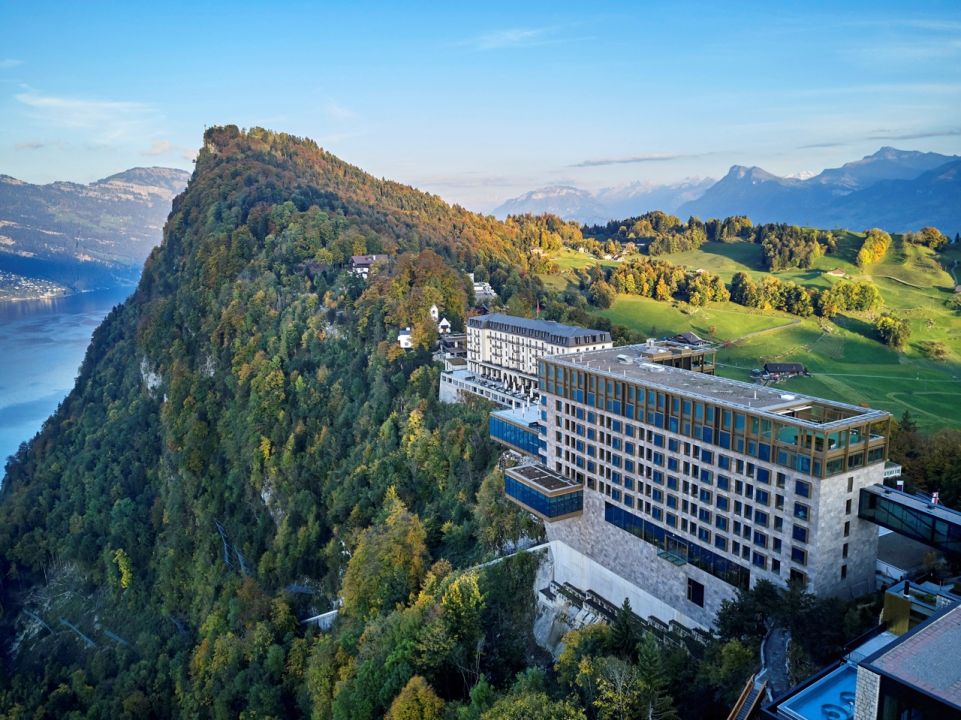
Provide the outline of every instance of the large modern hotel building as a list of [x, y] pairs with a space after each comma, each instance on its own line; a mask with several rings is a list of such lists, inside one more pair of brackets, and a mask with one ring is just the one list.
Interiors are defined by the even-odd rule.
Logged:
[[523, 465], [506, 471], [505, 489], [514, 501], [544, 518], [549, 539], [560, 541], [705, 626], [710, 626], [723, 600], [764, 578], [782, 585], [793, 577], [817, 594], [856, 595], [874, 589], [877, 527], [857, 517], [859, 489], [883, 481], [890, 416], [885, 412], [793, 394], [775, 388], [724, 379], [702, 372], [652, 360], [650, 344], [540, 358], [537, 371], [541, 408], [537, 447], [540, 466]]

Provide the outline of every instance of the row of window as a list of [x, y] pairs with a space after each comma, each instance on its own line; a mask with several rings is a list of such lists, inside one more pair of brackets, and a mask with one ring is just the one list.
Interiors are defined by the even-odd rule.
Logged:
[[[749, 525], [720, 515], [713, 516], [710, 512], [683, 501], [678, 514], [676, 504], [668, 501], [668, 507], [674, 509], [665, 511], [661, 508], [607, 484], [603, 484], [598, 490], [615, 502], [621, 503], [628, 508], [649, 515], [653, 520], [690, 535], [724, 552], [729, 552], [751, 562], [756, 567], [770, 570], [775, 573], [780, 573], [780, 559], [770, 557], [770, 569], [768, 563], [769, 558], [762, 551], [783, 555], [782, 539], [753, 528]], [[806, 544], [808, 540], [808, 528], [795, 524], [792, 528], [792, 536], [795, 541]], [[807, 561], [806, 550], [792, 545], [791, 559], [803, 567]], [[774, 517], [774, 529], [779, 532], [783, 526], [782, 517]], [[691, 520], [682, 515], [690, 514]]]
[[[572, 384], [559, 381], [564, 369], [559, 366], [541, 364], [539, 386], [542, 393], [558, 396], [623, 417], [729, 449], [808, 474], [822, 476], [822, 470], [831, 475], [844, 471], [845, 458], [833, 458], [822, 467], [821, 454], [826, 450], [863, 445], [860, 452], [849, 452], [847, 470], [884, 460], [884, 446], [866, 449], [867, 440], [878, 437], [865, 428], [855, 427], [824, 434], [804, 435], [796, 426], [776, 423], [769, 419], [746, 415], [731, 410], [654, 391], [642, 389], [626, 383], [626, 393], [622, 383], [586, 374], [586, 389], [580, 371], [570, 371], [574, 377]], [[816, 456], [812, 463], [812, 451]]]
[[[570, 451], [555, 448], [555, 453], [560, 453], [566, 462], [586, 471], [587, 485], [593, 489], [595, 480], [621, 488], [629, 492], [636, 492], [672, 509], [700, 516], [710, 522], [712, 512], [736, 515], [752, 522], [759, 527], [768, 528], [772, 523], [771, 513], [767, 508], [771, 506], [772, 497], [769, 491], [738, 480], [731, 483], [727, 476], [717, 476], [717, 490], [709, 486], [699, 486], [695, 481], [683, 480], [639, 463], [639, 478], [604, 465], [598, 465], [595, 461]], [[810, 521], [810, 507], [805, 503], [793, 502], [793, 515], [797, 520], [805, 522]], [[784, 495], [774, 495], [774, 511], [783, 511], [785, 504]], [[748, 502], [722, 494], [731, 492], [732, 488], [735, 494], [745, 498]], [[624, 503], [633, 508], [633, 501], [626, 492]], [[777, 530], [782, 519], [778, 516], [772, 520]], [[562, 463], [554, 462], [558, 472], [564, 472]], [[697, 499], [688, 501], [687, 497]]]
[[605, 506], [605, 521], [618, 527], [655, 546], [674, 561], [689, 563], [740, 589], [748, 589], [750, 582], [750, 570], [708, 549], [690, 541], [660, 526], [606, 501]]

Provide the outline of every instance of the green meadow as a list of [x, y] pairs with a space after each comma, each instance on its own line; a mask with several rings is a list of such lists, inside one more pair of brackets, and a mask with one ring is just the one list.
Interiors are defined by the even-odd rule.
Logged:
[[[887, 308], [910, 321], [911, 335], [907, 345], [900, 353], [875, 340], [871, 317], [861, 313], [846, 313], [829, 322], [815, 317], [802, 319], [782, 312], [754, 310], [731, 303], [712, 303], [701, 309], [677, 302], [666, 303], [635, 296], [619, 295], [611, 308], [597, 313], [646, 336], [661, 337], [689, 330], [719, 343], [719, 375], [748, 380], [752, 369], [771, 361], [803, 362], [813, 377], [792, 378], [781, 385], [787, 389], [880, 408], [899, 416], [908, 409], [922, 427], [931, 431], [945, 425], [961, 426], [961, 310], [952, 304], [956, 280], [948, 271], [957, 263], [956, 273], [961, 273], [961, 247], [937, 255], [929, 249], [906, 244], [897, 236], [883, 261], [862, 270], [853, 262], [864, 234], [841, 233], [837, 252], [820, 257], [811, 269], [780, 271], [778, 277], [810, 287], [826, 288], [842, 278], [830, 272], [835, 271], [854, 279], [869, 279], [879, 287]], [[757, 279], [768, 273], [761, 266], [761, 247], [747, 243], [706, 243], [699, 250], [665, 256], [671, 262], [718, 273], [728, 284], [735, 273], [743, 270]], [[565, 287], [570, 269], [596, 262], [585, 254], [569, 252], [564, 259], [563, 270], [550, 280], [553, 287]]]

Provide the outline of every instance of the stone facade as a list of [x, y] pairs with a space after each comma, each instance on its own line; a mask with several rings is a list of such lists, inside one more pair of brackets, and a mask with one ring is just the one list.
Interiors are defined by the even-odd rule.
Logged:
[[809, 579], [812, 589], [819, 594], [854, 597], [874, 591], [877, 559], [878, 529], [875, 524], [857, 518], [859, 490], [869, 485], [882, 483], [884, 464], [880, 463], [812, 482], [817, 491], [811, 527], [816, 529], [809, 551]]
[[[604, 497], [596, 492], [585, 489], [583, 514], [579, 517], [546, 523], [548, 541], [556, 541], [570, 547], [574, 552], [565, 554], [561, 552], [555, 554], [567, 561], [558, 563], [568, 573], [584, 572], [576, 569], [573, 562], [580, 556], [604, 568], [612, 575], [619, 577], [651, 598], [644, 608], [635, 604], [635, 597], [630, 599], [637, 614], [653, 615], [667, 622], [672, 618], [690, 626], [693, 622], [707, 628], [712, 626], [716, 614], [724, 600], [733, 600], [736, 595], [735, 588], [691, 565], [678, 566], [658, 556], [656, 547], [604, 521]], [[624, 600], [606, 596], [602, 590], [610, 584], [599, 571], [590, 578], [581, 578], [571, 584], [592, 589], [616, 604]], [[688, 578], [704, 585], [704, 607], [699, 606], [688, 600]]]
[[880, 685], [880, 676], [860, 666], [857, 669], [857, 676], [856, 695], [854, 713], [854, 720], [877, 720], [878, 708]]

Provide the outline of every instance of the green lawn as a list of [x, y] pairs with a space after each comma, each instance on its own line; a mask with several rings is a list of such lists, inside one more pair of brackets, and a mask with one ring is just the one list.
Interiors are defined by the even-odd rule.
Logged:
[[702, 337], [724, 342], [733, 340], [746, 334], [786, 326], [796, 322], [798, 318], [782, 313], [764, 312], [729, 303], [712, 303], [703, 308], [691, 308], [685, 305], [660, 302], [644, 297], [625, 295], [619, 295], [612, 307], [599, 313], [616, 324], [622, 325], [652, 337], [658, 337], [691, 331]]
[[[647, 337], [662, 337], [689, 330], [721, 343], [719, 374], [749, 380], [751, 369], [775, 360], [804, 362], [813, 377], [792, 379], [783, 386], [802, 392], [885, 409], [898, 416], [909, 409], [923, 428], [932, 429], [948, 424], [961, 427], [961, 312], [951, 306], [955, 281], [947, 271], [957, 259], [957, 273], [961, 278], [961, 248], [953, 248], [939, 256], [928, 249], [905, 244], [896, 236], [889, 252], [880, 263], [861, 269], [854, 263], [864, 233], [840, 232], [837, 251], [818, 259], [810, 269], [781, 271], [776, 276], [807, 286], [826, 287], [840, 279], [826, 273], [837, 268], [853, 279], [868, 279], [879, 287], [887, 308], [910, 321], [911, 338], [901, 353], [875, 340], [871, 317], [852, 312], [827, 323], [816, 318], [801, 319], [784, 313], [753, 310], [729, 303], [712, 303], [704, 308], [691, 308], [682, 303], [664, 303], [636, 296], [619, 296], [612, 307], [598, 313]], [[744, 271], [758, 279], [767, 274], [761, 267], [761, 247], [750, 243], [707, 243], [698, 250], [664, 256], [669, 262], [716, 273], [729, 283], [735, 272]], [[572, 271], [600, 261], [569, 249], [556, 259], [561, 272], [543, 278], [551, 287], [566, 288]], [[943, 360], [930, 360], [924, 351], [927, 342], [941, 343], [948, 354]]]
[[558, 266], [558, 272], [549, 274], [543, 273], [539, 275], [546, 286], [553, 290], [562, 291], [567, 288], [573, 277], [572, 270], [585, 268], [598, 264], [607, 267], [613, 267], [616, 263], [606, 260], [600, 260], [586, 253], [582, 253], [569, 248], [564, 248], [560, 253], [550, 258]]
[[[619, 296], [612, 308], [599, 313], [612, 321], [654, 338], [689, 330], [722, 343], [718, 356], [720, 375], [749, 381], [751, 370], [769, 361], [793, 361], [805, 363], [813, 377], [791, 379], [782, 386], [804, 393], [881, 408], [898, 416], [909, 409], [921, 427], [932, 430], [947, 424], [961, 426], [961, 367], [956, 350], [961, 340], [955, 327], [953, 355], [947, 363], [927, 360], [916, 345], [915, 338], [904, 353], [897, 352], [868, 337], [870, 326], [865, 318], [839, 317], [836, 323], [823, 322], [815, 318], [801, 319], [782, 313], [762, 313], [730, 304], [712, 304], [691, 314], [683, 306], [632, 296]], [[938, 332], [926, 328], [926, 332], [915, 331], [916, 338], [934, 337]]]

